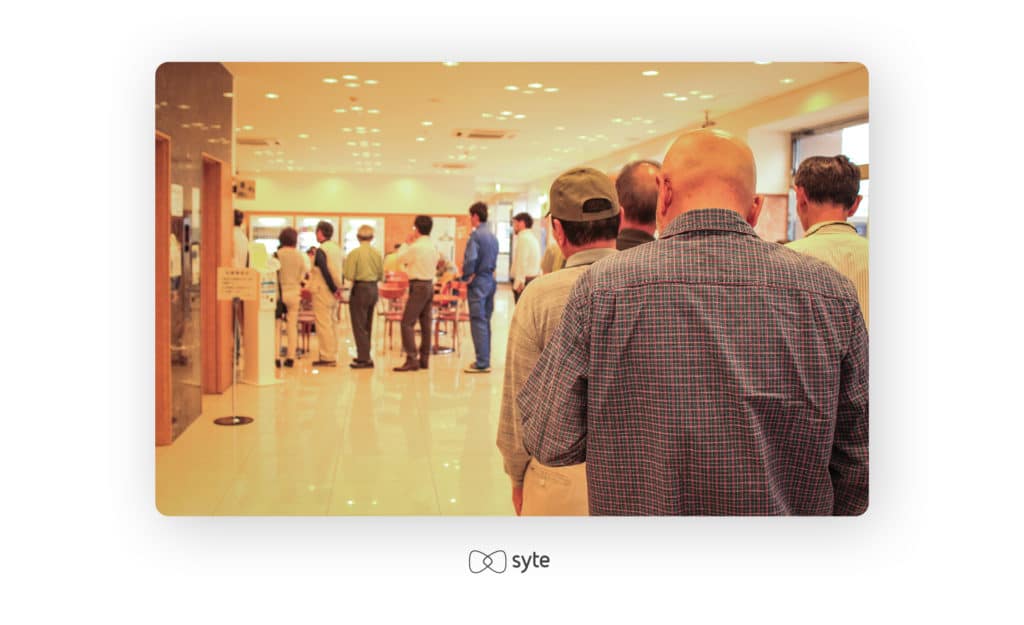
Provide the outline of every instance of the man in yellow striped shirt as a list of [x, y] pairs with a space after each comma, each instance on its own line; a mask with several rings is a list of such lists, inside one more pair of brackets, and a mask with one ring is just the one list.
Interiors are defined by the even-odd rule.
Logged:
[[856, 228], [846, 220], [855, 214], [862, 198], [859, 194], [860, 169], [842, 154], [832, 157], [809, 157], [800, 164], [793, 183], [797, 198], [796, 212], [805, 231], [804, 237], [787, 244], [789, 248], [824, 261], [850, 280], [856, 289], [865, 327], [869, 327], [869, 282], [868, 241], [857, 233]]

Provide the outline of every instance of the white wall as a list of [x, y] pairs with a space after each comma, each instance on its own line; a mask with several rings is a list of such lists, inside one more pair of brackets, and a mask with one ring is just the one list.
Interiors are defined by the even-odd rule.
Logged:
[[273, 211], [315, 213], [432, 214], [464, 214], [476, 197], [473, 178], [464, 176], [400, 177], [387, 175], [361, 174], [329, 175], [288, 172], [256, 175], [256, 200], [234, 199], [234, 207], [243, 211]]

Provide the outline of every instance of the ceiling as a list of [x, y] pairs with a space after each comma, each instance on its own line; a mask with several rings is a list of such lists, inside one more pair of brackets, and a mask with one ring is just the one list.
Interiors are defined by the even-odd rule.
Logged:
[[[239, 174], [281, 172], [472, 176], [478, 183], [519, 184], [556, 174], [567, 168], [701, 122], [707, 110], [712, 118], [858, 68], [858, 64], [842, 63], [223, 63], [235, 77], [233, 96], [236, 108], [236, 164]], [[458, 129], [509, 131], [511, 138], [469, 139], [453, 136]], [[243, 145], [271, 138], [277, 145]]]

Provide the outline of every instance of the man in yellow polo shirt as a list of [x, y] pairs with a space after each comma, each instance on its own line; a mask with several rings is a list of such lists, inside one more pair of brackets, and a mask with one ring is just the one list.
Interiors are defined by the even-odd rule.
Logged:
[[359, 247], [350, 252], [345, 259], [343, 270], [344, 278], [352, 282], [349, 306], [353, 333], [357, 348], [357, 357], [349, 366], [354, 369], [373, 368], [374, 364], [370, 356], [371, 338], [374, 310], [378, 297], [378, 283], [384, 279], [383, 260], [380, 253], [370, 245], [374, 235], [374, 229], [368, 225], [362, 225], [357, 232]]

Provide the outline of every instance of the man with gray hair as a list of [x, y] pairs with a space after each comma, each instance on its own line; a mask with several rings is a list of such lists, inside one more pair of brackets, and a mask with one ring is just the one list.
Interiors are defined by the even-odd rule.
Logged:
[[374, 364], [370, 356], [371, 336], [375, 306], [378, 299], [378, 283], [384, 279], [382, 255], [370, 244], [374, 237], [374, 230], [370, 225], [364, 224], [357, 231], [359, 246], [347, 255], [343, 268], [344, 278], [352, 282], [349, 305], [352, 329], [357, 348], [357, 356], [349, 366], [354, 369], [365, 368], [373, 368]]
[[615, 181], [615, 185], [622, 212], [622, 219], [616, 244], [616, 248], [621, 251], [655, 240], [654, 233], [656, 229], [656, 212], [658, 197], [658, 188], [657, 177], [662, 166], [655, 160], [639, 160], [627, 164], [623, 167]]

